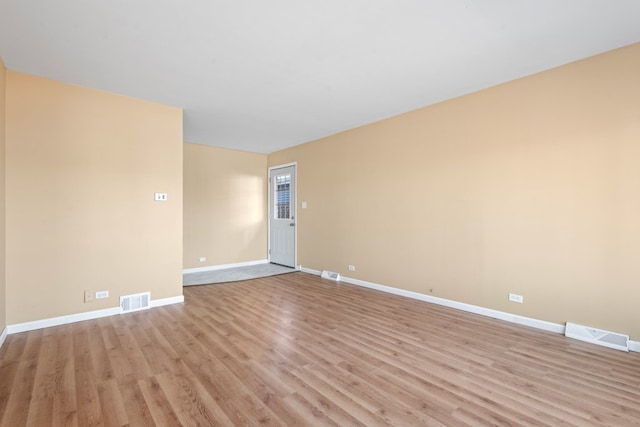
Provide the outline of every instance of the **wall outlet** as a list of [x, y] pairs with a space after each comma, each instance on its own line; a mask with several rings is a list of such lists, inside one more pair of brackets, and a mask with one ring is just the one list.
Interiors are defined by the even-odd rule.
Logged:
[[509, 301], [518, 303], [522, 304], [523, 302], [523, 296], [511, 293], [509, 293]]
[[355, 266], [353, 265], [348, 265], [348, 270], [351, 271], [355, 271]]
[[98, 291], [97, 293], [96, 291], [95, 298], [97, 299], [101, 299], [108, 298], [109, 296], [109, 291]]
[[207, 258], [205, 257], [199, 257], [199, 262], [206, 262]]
[[84, 293], [84, 301], [85, 303], [89, 303], [94, 301], [94, 297], [93, 292], [92, 290], [85, 290]]
[[167, 193], [154, 193], [154, 200], [157, 201], [166, 201], [168, 200], [168, 196]]

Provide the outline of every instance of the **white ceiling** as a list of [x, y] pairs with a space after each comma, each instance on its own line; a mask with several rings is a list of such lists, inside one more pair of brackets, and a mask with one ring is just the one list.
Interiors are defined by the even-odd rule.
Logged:
[[9, 69], [184, 108], [184, 141], [262, 153], [268, 153], [292, 146], [619, 47], [640, 41], [640, 0], [182, 0], [0, 0], [0, 55]]

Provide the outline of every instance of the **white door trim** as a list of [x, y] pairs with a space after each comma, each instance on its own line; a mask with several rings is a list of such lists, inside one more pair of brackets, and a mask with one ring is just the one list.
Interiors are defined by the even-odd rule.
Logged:
[[296, 204], [295, 209], [295, 222], [296, 224], [294, 232], [294, 265], [296, 269], [299, 269], [297, 254], [298, 250], [298, 226], [299, 222], [297, 190], [298, 186], [297, 171], [298, 173], [297, 161], [269, 167], [268, 168], [268, 190], [267, 188], [268, 196], [267, 218], [268, 230], [267, 228], [268, 236], [268, 261], [271, 262], [271, 255], [270, 251], [271, 247], [271, 206], [272, 202], [271, 185], [270, 179], [272, 170], [294, 166], [294, 178], [295, 182], [294, 191], [294, 199]]

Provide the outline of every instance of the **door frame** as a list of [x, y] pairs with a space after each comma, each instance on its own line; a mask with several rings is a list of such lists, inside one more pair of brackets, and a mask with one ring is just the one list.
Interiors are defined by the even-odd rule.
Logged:
[[294, 166], [294, 179], [295, 183], [294, 188], [294, 199], [295, 203], [294, 210], [294, 220], [295, 224], [294, 231], [294, 267], [297, 271], [301, 268], [298, 264], [298, 226], [299, 222], [298, 211], [298, 199], [297, 195], [298, 191], [298, 185], [297, 174], [298, 170], [297, 161], [269, 167], [268, 168], [268, 172], [267, 181], [268, 187], [267, 191], [268, 195], [267, 218], [268, 246], [267, 250], [268, 252], [268, 262], [271, 262], [271, 223], [272, 201], [272, 191], [271, 174], [272, 170]]

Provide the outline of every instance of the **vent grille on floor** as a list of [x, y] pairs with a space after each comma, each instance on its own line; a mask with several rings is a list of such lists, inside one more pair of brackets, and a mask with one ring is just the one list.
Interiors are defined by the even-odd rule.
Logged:
[[146, 292], [142, 293], [123, 296], [120, 297], [120, 301], [121, 313], [130, 312], [146, 309], [150, 308], [150, 292]]
[[575, 324], [568, 322], [566, 325], [565, 336], [583, 341], [592, 343], [607, 347], [624, 351], [629, 351], [629, 336], [617, 333]]
[[321, 273], [321, 278], [333, 280], [338, 281], [340, 281], [340, 274], [336, 272], [334, 272], [323, 270]]

